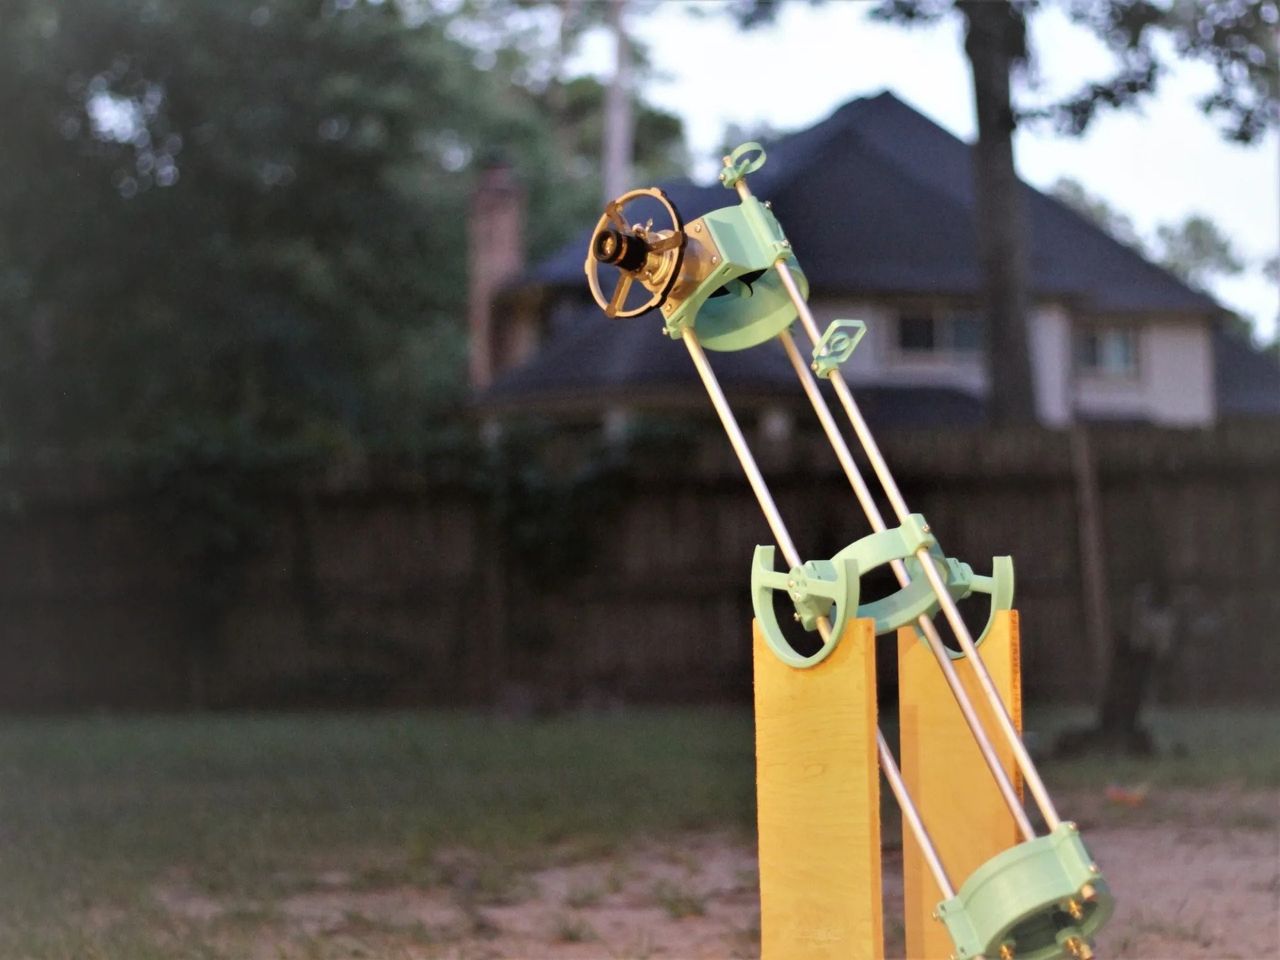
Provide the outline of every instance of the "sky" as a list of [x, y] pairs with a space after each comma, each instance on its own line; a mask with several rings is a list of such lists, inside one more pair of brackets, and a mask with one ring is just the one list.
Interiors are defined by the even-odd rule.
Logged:
[[[658, 77], [646, 81], [641, 93], [648, 102], [682, 116], [696, 175], [709, 178], [719, 166], [718, 150], [727, 124], [790, 130], [811, 126], [851, 99], [889, 90], [956, 135], [972, 140], [976, 129], [969, 72], [962, 48], [962, 26], [956, 16], [930, 27], [907, 29], [868, 21], [865, 1], [833, 0], [818, 6], [786, 4], [775, 25], [746, 33], [733, 27], [718, 0], [660, 0], [651, 12], [630, 17], [630, 30], [647, 48]], [[1280, 248], [1280, 140], [1274, 132], [1249, 147], [1228, 143], [1194, 103], [1214, 85], [1212, 71], [1205, 65], [1183, 62], [1164, 77], [1159, 94], [1139, 110], [1105, 113], [1082, 138], [1063, 137], [1046, 128], [1020, 128], [1015, 140], [1015, 161], [1023, 180], [1046, 190], [1060, 177], [1071, 177], [1130, 217], [1143, 237], [1151, 237], [1160, 223], [1179, 223], [1190, 213], [1206, 214], [1227, 233], [1251, 268], [1245, 276], [1215, 281], [1211, 289], [1220, 301], [1254, 319], [1261, 338], [1275, 336], [1280, 297], [1274, 284], [1262, 277], [1260, 264]], [[1088, 80], [1105, 76], [1112, 61], [1103, 45], [1050, 4], [1031, 21], [1035, 90], [1022, 83], [1018, 102], [1066, 95]], [[596, 33], [586, 38], [574, 65], [602, 76], [612, 68], [612, 39]]]

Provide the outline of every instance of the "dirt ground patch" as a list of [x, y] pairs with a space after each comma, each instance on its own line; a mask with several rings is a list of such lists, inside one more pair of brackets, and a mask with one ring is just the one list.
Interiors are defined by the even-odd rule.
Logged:
[[[551, 851], [542, 863], [513, 867], [457, 849], [437, 856], [431, 880], [383, 885], [333, 871], [269, 904], [223, 904], [170, 887], [156, 890], [157, 905], [186, 920], [208, 924], [214, 941], [216, 930], [256, 925], [257, 958], [387, 958], [391, 960], [476, 960], [494, 958], [597, 960], [617, 958], [746, 958], [759, 956], [757, 869], [753, 845], [732, 835], [704, 832], [670, 840], [633, 843], [606, 856], [567, 858]], [[1280, 791], [1246, 791], [1229, 787], [1212, 790], [1167, 790], [1132, 808], [1092, 792], [1064, 798], [1063, 807], [1079, 820], [1118, 898], [1118, 912], [1099, 941], [1099, 957], [1152, 960], [1280, 958]], [[902, 956], [901, 859], [896, 850], [885, 851], [887, 955]]]

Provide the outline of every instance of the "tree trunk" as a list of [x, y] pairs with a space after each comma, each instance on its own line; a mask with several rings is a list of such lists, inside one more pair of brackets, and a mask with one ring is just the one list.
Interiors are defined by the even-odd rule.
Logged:
[[989, 419], [997, 425], [1035, 422], [1036, 416], [1027, 331], [1027, 233], [1023, 191], [1014, 167], [1012, 137], [1015, 124], [1010, 92], [1010, 75], [1013, 64], [1025, 55], [1025, 25], [1021, 14], [1008, 3], [988, 0], [966, 0], [957, 5], [968, 21], [965, 48], [971, 65], [979, 136], [974, 152], [975, 216], [986, 322], [986, 346], [989, 380]]
[[603, 161], [603, 188], [604, 202], [609, 202], [633, 186], [631, 179], [634, 127], [631, 82], [631, 54], [630, 41], [624, 20], [627, 0], [609, 0], [607, 8], [609, 26], [614, 35], [616, 56], [614, 73], [606, 90], [604, 126]]

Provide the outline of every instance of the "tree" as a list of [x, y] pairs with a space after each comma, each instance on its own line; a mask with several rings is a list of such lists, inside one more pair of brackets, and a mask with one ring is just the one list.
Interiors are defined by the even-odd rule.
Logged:
[[956, 4], [967, 22], [965, 50], [971, 65], [978, 133], [974, 149], [974, 182], [976, 238], [983, 281], [982, 285], [989, 378], [988, 403], [990, 420], [997, 425], [1036, 421], [1026, 317], [1028, 301], [1025, 200], [1014, 165], [1013, 135], [1016, 124], [1010, 89], [1013, 68], [1026, 60], [1026, 27], [1021, 5], [975, 0], [962, 0]]
[[[1018, 122], [1051, 119], [1063, 133], [1082, 134], [1104, 109], [1132, 106], [1156, 91], [1165, 69], [1161, 41], [1167, 41], [1178, 57], [1205, 61], [1214, 68], [1219, 86], [1199, 103], [1206, 114], [1227, 119], [1224, 135], [1240, 142], [1254, 142], [1266, 129], [1280, 125], [1280, 65], [1276, 41], [1280, 7], [1275, 0], [1176, 0], [1164, 5], [1145, 0], [1073, 0], [1068, 9], [1075, 20], [1103, 39], [1117, 58], [1114, 76], [1086, 87], [1060, 103], [1016, 108], [1009, 94], [1009, 76], [1033, 51], [1026, 50], [1024, 20], [1039, 5], [1032, 0], [1001, 2], [989, 0], [879, 0], [871, 16], [909, 26], [932, 23], [956, 10], [967, 19], [965, 50], [972, 68], [979, 133], [974, 166], [975, 201], [985, 300], [989, 316], [988, 367], [1002, 374], [992, 378], [990, 401], [994, 420], [1006, 422], [1032, 419], [1025, 340], [1026, 279], [1020, 255], [1005, 263], [992, 252], [1026, 249], [1018, 180], [1012, 174], [1012, 133]], [[1173, 262], [1185, 271], [1195, 262], [1230, 269], [1233, 262], [1204, 225], [1187, 223], [1160, 238]], [[1102, 741], [1114, 739], [1116, 718], [1126, 715], [1113, 698], [1130, 684], [1110, 684], [1100, 703], [1098, 729]], [[744, 26], [768, 21], [776, 14], [777, 4], [769, 0], [738, 0], [733, 9]], [[1125, 644], [1111, 644], [1111, 674], [1119, 677], [1125, 666], [1120, 661]], [[1021, 356], [1011, 357], [1002, 351], [1022, 341]], [[1011, 369], [1013, 383], [1003, 382]]]
[[[488, 80], [433, 26], [407, 27], [389, 5], [311, 3], [288, 0], [265, 4], [70, 0], [55, 7], [27, 0], [5, 0], [1, 89], [0, 114], [15, 147], [0, 158], [1, 255], [15, 296], [4, 303], [4, 433], [11, 444], [83, 449], [160, 441], [178, 429], [248, 429], [266, 445], [327, 437], [340, 444], [383, 437], [408, 408], [418, 415], [447, 398], [455, 382], [457, 277], [462, 265], [457, 229], [465, 191], [465, 164], [474, 143], [499, 124], [532, 127], [492, 97]], [[399, 364], [426, 351], [435, 361], [414, 371], [428, 385], [407, 396]]]
[[202, 678], [216, 652], [217, 626], [245, 555], [257, 548], [271, 479], [342, 452], [411, 449], [458, 400], [462, 386], [465, 217], [472, 172], [489, 145], [503, 144], [539, 198], [558, 196], [559, 171], [534, 97], [473, 63], [475, 52], [450, 38], [440, 17], [407, 18], [395, 4], [361, 0], [64, 0], [0, 0], [0, 118], [9, 144], [0, 153], [0, 447], [21, 457], [47, 452], [119, 459], [152, 494], [152, 513], [180, 559], [192, 570], [190, 673], [193, 702], [206, 699]]
[[1158, 253], [1156, 258], [1159, 263], [1189, 284], [1202, 289], [1212, 276], [1235, 276], [1243, 272], [1245, 264], [1234, 250], [1229, 239], [1214, 222], [1202, 215], [1192, 213], [1177, 225], [1163, 224], [1157, 228]]

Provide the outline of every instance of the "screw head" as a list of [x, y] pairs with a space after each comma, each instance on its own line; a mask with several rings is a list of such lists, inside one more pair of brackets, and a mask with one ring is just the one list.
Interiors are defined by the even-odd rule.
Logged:
[[713, 264], [717, 264], [719, 263], [719, 259], [717, 256], [713, 256], [710, 262]]
[[700, 233], [702, 230], [702, 226], [699, 222], [692, 225], [692, 232], [696, 233]]

